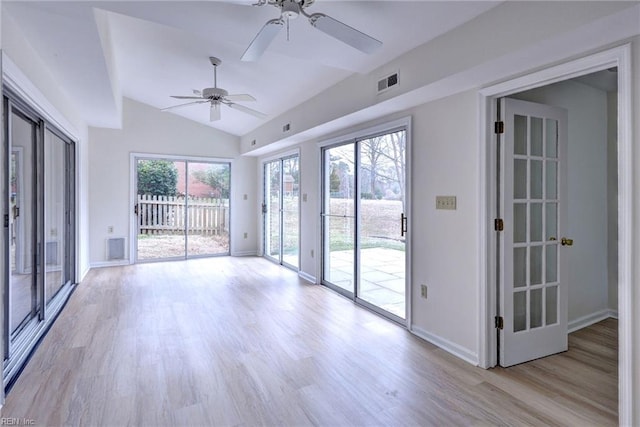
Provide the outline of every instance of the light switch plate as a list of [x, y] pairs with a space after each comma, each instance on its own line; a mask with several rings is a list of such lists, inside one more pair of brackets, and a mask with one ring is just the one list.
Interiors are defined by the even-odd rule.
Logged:
[[436, 209], [449, 210], [456, 210], [457, 206], [456, 196], [436, 196]]

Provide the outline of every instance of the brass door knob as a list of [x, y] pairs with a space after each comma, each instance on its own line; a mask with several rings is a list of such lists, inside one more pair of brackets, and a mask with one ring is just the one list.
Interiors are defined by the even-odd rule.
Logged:
[[561, 244], [564, 246], [572, 246], [573, 244], [573, 239], [568, 239], [570, 238], [563, 237], [561, 240]]

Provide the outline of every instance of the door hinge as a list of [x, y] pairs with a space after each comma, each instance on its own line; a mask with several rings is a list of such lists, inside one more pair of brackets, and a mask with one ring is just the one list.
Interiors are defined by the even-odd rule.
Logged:
[[267, 207], [266, 203], [262, 203], [261, 208], [263, 214], [266, 214], [267, 212]]
[[496, 218], [494, 221], [494, 227], [495, 231], [503, 231], [504, 229], [504, 224], [503, 219], [499, 218]]
[[4, 216], [4, 228], [8, 228], [9, 226], [9, 216], [10, 215], [6, 214]]
[[495, 316], [495, 328], [501, 330], [503, 329], [504, 325], [504, 320], [502, 316]]
[[502, 121], [496, 121], [494, 124], [494, 133], [497, 134], [503, 134], [504, 132], [504, 122]]

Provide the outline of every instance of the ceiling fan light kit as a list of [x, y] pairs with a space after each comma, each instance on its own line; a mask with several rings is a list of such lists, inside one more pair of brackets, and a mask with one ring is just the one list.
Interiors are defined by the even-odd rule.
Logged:
[[241, 57], [241, 61], [257, 61], [262, 55], [286, 23], [288, 28], [289, 20], [294, 19], [301, 15], [305, 16], [313, 27], [338, 40], [364, 53], [371, 54], [382, 46], [382, 42], [362, 32], [327, 15], [321, 13], [307, 14], [305, 8], [313, 4], [314, 0], [259, 0], [254, 6], [272, 5], [280, 8], [280, 18], [269, 20], [256, 35]]
[[268, 115], [237, 103], [238, 102], [246, 102], [257, 101], [254, 97], [248, 94], [230, 94], [224, 89], [217, 87], [217, 68], [221, 63], [221, 59], [214, 57], [208, 58], [214, 67], [214, 87], [210, 88], [205, 88], [200, 91], [193, 89], [193, 95], [187, 96], [171, 96], [172, 98], [181, 99], [188, 99], [193, 101], [161, 109], [161, 111], [167, 111], [197, 104], [210, 103], [210, 121], [217, 121], [221, 119], [221, 103], [227, 106], [263, 120]]

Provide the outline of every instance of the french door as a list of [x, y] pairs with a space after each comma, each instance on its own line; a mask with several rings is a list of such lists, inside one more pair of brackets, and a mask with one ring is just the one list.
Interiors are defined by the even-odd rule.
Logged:
[[66, 301], [75, 281], [75, 220], [74, 215], [75, 195], [75, 150], [73, 142], [64, 134], [52, 126], [20, 99], [7, 90], [3, 99], [4, 125], [3, 170], [3, 207], [5, 222], [4, 247], [4, 353], [3, 376], [5, 385], [12, 381], [34, 345]]
[[322, 224], [322, 283], [366, 306], [401, 323], [406, 319], [407, 260], [406, 239], [407, 226], [406, 205], [406, 165], [407, 129], [400, 127], [327, 146], [322, 149], [322, 181], [323, 185]]
[[136, 200], [134, 214], [136, 218], [136, 260], [142, 262], [219, 255], [228, 255], [230, 251], [230, 184], [231, 164], [226, 162], [140, 157], [135, 159]]
[[299, 156], [296, 154], [264, 163], [264, 197], [263, 201], [264, 237], [264, 256], [278, 263], [294, 269], [299, 269]]
[[499, 305], [504, 327], [500, 330], [500, 366], [509, 366], [567, 350], [568, 292], [566, 251], [574, 242], [564, 235], [567, 225], [567, 111], [556, 107], [506, 98], [500, 100], [501, 119], [504, 125], [501, 175], [499, 179], [501, 190], [501, 208], [505, 231], [500, 232], [499, 244], [501, 249], [500, 292]]

